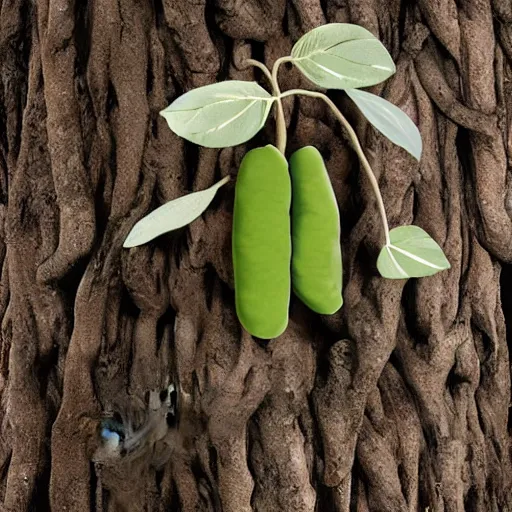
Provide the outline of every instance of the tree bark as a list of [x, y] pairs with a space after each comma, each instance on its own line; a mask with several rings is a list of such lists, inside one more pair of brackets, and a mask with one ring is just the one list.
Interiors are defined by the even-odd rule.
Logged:
[[[509, 346], [512, 323], [512, 187], [512, 8], [509, 0], [194, 0], [91, 0], [1, 0], [0, 19], [0, 262], [1, 366], [0, 511], [109, 511], [322, 512], [501, 511], [512, 510], [512, 479], [509, 414], [511, 396]], [[159, 114], [175, 97], [195, 87], [227, 79], [256, 80], [267, 86], [260, 71], [244, 67], [244, 58], [258, 58], [270, 66], [305, 32], [329, 21], [362, 24], [385, 44], [397, 65], [395, 76], [371, 90], [402, 108], [420, 128], [424, 147], [420, 165], [369, 126], [341, 92], [330, 95], [354, 124], [380, 184], [391, 227], [413, 223], [427, 230], [444, 249], [453, 268], [430, 278], [401, 281], [382, 280], [374, 266], [382, 238], [376, 203], [342, 130], [322, 104], [311, 98], [284, 99], [289, 135], [287, 154], [304, 145], [315, 145], [324, 156], [341, 209], [345, 304], [339, 313], [326, 317], [312, 314], [293, 297], [288, 330], [279, 338], [263, 344], [242, 331], [235, 314], [230, 239], [235, 179], [220, 190], [209, 211], [186, 228], [137, 249], [121, 249], [132, 224], [159, 205], [191, 191], [206, 188], [227, 174], [234, 176], [246, 149], [276, 141], [272, 122], [249, 144], [220, 150], [201, 148], [175, 137]], [[141, 433], [135, 452], [105, 455], [99, 423], [109, 411]], [[173, 383], [178, 387], [179, 427], [168, 426], [166, 393], [155, 394]], [[282, 68], [281, 90], [311, 86], [294, 69]]]

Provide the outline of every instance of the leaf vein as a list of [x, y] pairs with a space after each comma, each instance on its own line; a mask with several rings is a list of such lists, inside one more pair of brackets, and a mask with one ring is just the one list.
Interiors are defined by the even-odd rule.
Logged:
[[390, 258], [392, 262], [395, 266], [400, 274], [406, 278], [410, 277], [408, 275], [395, 258], [390, 249], [391, 246], [386, 245], [386, 249]]
[[206, 134], [211, 133], [215, 131], [220, 130], [224, 128], [246, 113], [250, 108], [256, 104], [257, 104], [257, 100], [254, 100], [237, 114], [223, 123], [216, 127], [214, 127], [210, 129], [205, 132]]
[[445, 268], [440, 266], [439, 266], [409, 252], [394, 245], [389, 246], [401, 254], [402, 254], [417, 262], [434, 269], [442, 270]]

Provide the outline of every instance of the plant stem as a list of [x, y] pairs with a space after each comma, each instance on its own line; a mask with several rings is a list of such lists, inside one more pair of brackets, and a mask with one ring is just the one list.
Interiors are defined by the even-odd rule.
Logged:
[[277, 79], [277, 74], [280, 62], [284, 59], [278, 59], [274, 64], [272, 72], [262, 63], [253, 59], [246, 59], [245, 62], [260, 69], [264, 74], [271, 84], [273, 92], [273, 95], [276, 99], [277, 106], [276, 119], [276, 145], [279, 151], [284, 155], [285, 153], [287, 137], [286, 129], [286, 125], [282, 103], [280, 90]]
[[270, 71], [267, 66], [260, 62], [254, 59], [249, 58], [243, 61], [249, 65], [259, 68], [263, 73], [269, 81], [273, 88], [273, 80], [272, 75]]
[[221, 187], [225, 184], [230, 181], [231, 178], [230, 175], [227, 175], [218, 182], [215, 185], [217, 189]]
[[378, 183], [374, 173], [363, 151], [359, 140], [353, 128], [329, 97], [322, 93], [318, 92], [299, 89], [293, 89], [280, 94], [281, 98], [293, 95], [303, 95], [322, 99], [327, 104], [341, 124], [344, 126], [366, 173], [371, 185], [376, 198], [383, 227], [385, 236], [386, 245], [390, 245], [389, 227], [386, 213], [382, 197]]
[[277, 106], [276, 129], [277, 147], [282, 154], [285, 154], [287, 139], [287, 133], [283, 105], [282, 106], [281, 94], [278, 81], [278, 73], [280, 64], [288, 60], [288, 57], [281, 57], [275, 61], [272, 70], [272, 82], [274, 93], [277, 97]]

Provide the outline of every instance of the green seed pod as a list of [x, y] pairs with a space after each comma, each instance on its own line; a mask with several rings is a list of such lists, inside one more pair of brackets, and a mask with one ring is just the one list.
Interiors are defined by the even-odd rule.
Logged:
[[293, 246], [292, 267], [292, 281], [295, 294], [312, 310], [321, 314], [334, 314], [342, 305], [342, 260], [340, 242], [340, 221], [339, 212], [335, 196], [322, 156], [316, 148], [308, 146], [295, 152], [290, 159], [290, 169], [292, 181], [292, 242]]
[[235, 286], [235, 294], [237, 315], [244, 328], [253, 335], [265, 339], [275, 338], [284, 332], [288, 323], [288, 312], [291, 289], [290, 276], [291, 246], [290, 219], [291, 187], [287, 161], [281, 153], [272, 145], [248, 151], [241, 164], [236, 183], [233, 221], [232, 246]]

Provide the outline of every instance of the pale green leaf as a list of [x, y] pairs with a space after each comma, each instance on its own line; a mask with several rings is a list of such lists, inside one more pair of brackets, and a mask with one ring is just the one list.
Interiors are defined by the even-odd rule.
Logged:
[[420, 133], [417, 127], [411, 119], [399, 108], [385, 99], [373, 94], [364, 91], [353, 89], [347, 89], [346, 92], [373, 126], [395, 144], [403, 148], [419, 161], [421, 157], [422, 149], [422, 141]]
[[395, 228], [390, 231], [390, 244], [383, 247], [377, 261], [378, 270], [383, 277], [391, 279], [403, 279], [430, 276], [451, 267], [441, 248], [424, 230], [417, 226], [410, 225]]
[[218, 189], [229, 180], [229, 176], [227, 176], [208, 189], [186, 195], [166, 203], [158, 208], [136, 223], [125, 240], [123, 247], [128, 248], [142, 245], [167, 232], [181, 228], [198, 218], [207, 208], [213, 199]]
[[199, 145], [212, 148], [220, 148], [234, 146], [245, 142], [254, 136], [263, 126], [267, 118], [274, 99], [268, 92], [255, 82], [241, 81], [232, 80], [213, 84], [191, 90], [178, 98], [160, 113], [166, 120], [171, 130], [180, 136]]
[[366, 87], [382, 82], [396, 72], [395, 64], [384, 46], [371, 32], [357, 25], [342, 23], [332, 23], [315, 28], [300, 38], [294, 46], [291, 53], [292, 61], [310, 81], [321, 87], [335, 89], [340, 89]]

